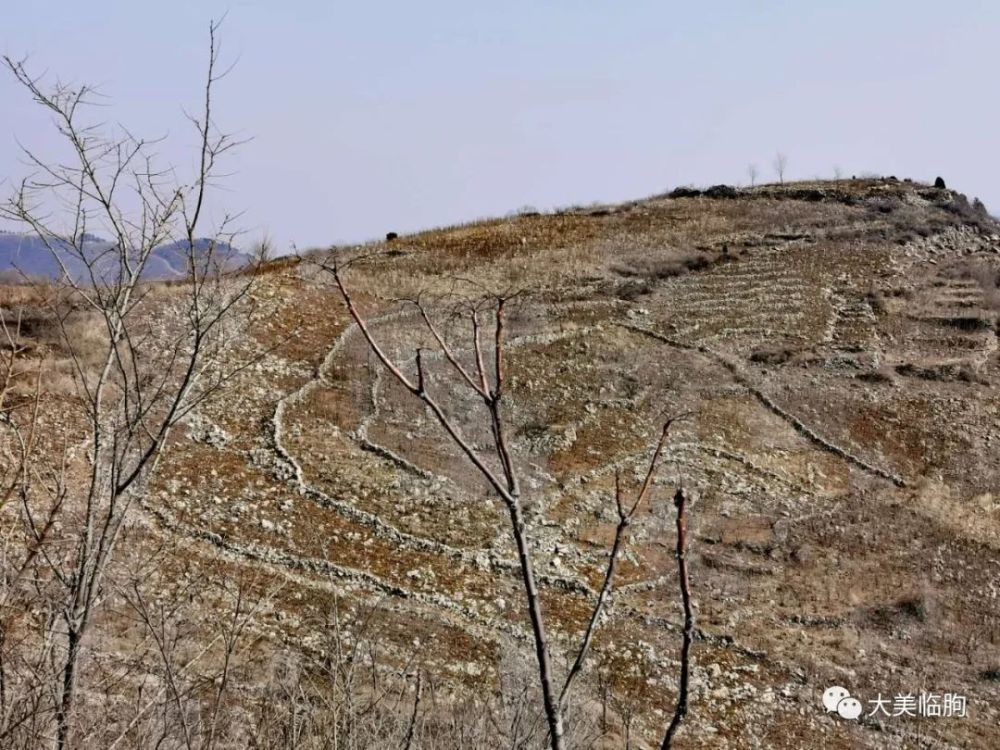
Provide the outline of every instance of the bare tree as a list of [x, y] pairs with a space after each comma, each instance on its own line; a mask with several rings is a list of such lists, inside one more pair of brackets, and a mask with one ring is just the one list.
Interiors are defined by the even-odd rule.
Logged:
[[[625, 503], [619, 480], [616, 484], [615, 500], [619, 519], [607, 566], [595, 605], [573, 663], [559, 689], [554, 675], [544, 614], [541, 607], [528, 530], [523, 511], [521, 485], [508, 440], [504, 414], [504, 399], [506, 395], [505, 339], [506, 331], [506, 306], [513, 294], [489, 295], [484, 303], [468, 308], [470, 350], [473, 354], [474, 370], [464, 364], [436, 326], [427, 307], [419, 299], [411, 300], [444, 358], [464, 385], [484, 404], [492, 443], [490, 459], [480, 454], [429, 388], [422, 347], [415, 350], [415, 372], [409, 376], [378, 344], [347, 287], [343, 266], [334, 256], [330, 262], [320, 264], [333, 278], [355, 323], [375, 356], [403, 387], [425, 404], [452, 441], [477, 469], [506, 507], [509, 517], [511, 534], [517, 550], [518, 564], [534, 645], [539, 684], [548, 728], [548, 740], [552, 750], [560, 750], [564, 745], [563, 717], [567, 696], [586, 659], [594, 633], [612, 588], [618, 558], [630, 523], [649, 491], [673, 418], [665, 423], [651, 458], [643, 483], [630, 503]], [[483, 344], [483, 326], [479, 315], [488, 309], [492, 320], [492, 368], [486, 366], [487, 350]]]
[[756, 180], [758, 176], [758, 168], [756, 164], [752, 163], [747, 166], [747, 174], [749, 178], [751, 187], [755, 185]]
[[[208, 66], [201, 114], [190, 119], [198, 134], [197, 168], [192, 179], [183, 181], [157, 166], [152, 143], [125, 132], [108, 134], [105, 127], [84, 120], [97, 93], [88, 86], [46, 85], [27, 70], [24, 61], [3, 58], [8, 71], [52, 117], [73, 158], [67, 162], [50, 162], [28, 149], [23, 153], [36, 172], [22, 181], [0, 214], [27, 227], [45, 245], [62, 270], [61, 288], [93, 321], [99, 332], [98, 352], [84, 350], [67, 328], [71, 312], [53, 306], [56, 324], [74, 371], [81, 417], [88, 432], [82, 468], [75, 469], [75, 482], [35, 483], [24, 492], [49, 495], [49, 506], [64, 505], [70, 511], [57, 552], [45, 556], [47, 571], [57, 592], [58, 623], [51, 626], [58, 642], [50, 657], [58, 675], [54, 712], [56, 747], [71, 745], [82, 655], [94, 613], [106, 595], [104, 582], [133, 501], [152, 476], [175, 424], [249, 362], [232, 366], [225, 357], [252, 308], [248, 297], [257, 274], [228, 277], [228, 249], [236, 237], [233, 216], [226, 215], [213, 229], [207, 224], [206, 205], [222, 158], [241, 142], [215, 128], [212, 91], [224, 73], [218, 71], [217, 23], [210, 24]], [[145, 282], [155, 249], [171, 242], [185, 254], [187, 279], [153, 311], [154, 290]], [[94, 231], [110, 234], [111, 244], [95, 248], [91, 238]]]
[[784, 177], [787, 165], [787, 156], [781, 152], [777, 152], [772, 163], [775, 171], [779, 179], [779, 183], [783, 185]]

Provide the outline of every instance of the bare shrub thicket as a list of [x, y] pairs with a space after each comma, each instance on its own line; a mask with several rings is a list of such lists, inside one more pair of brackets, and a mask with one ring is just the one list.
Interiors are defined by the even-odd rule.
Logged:
[[[176, 424], [248, 362], [233, 364], [228, 355], [253, 315], [249, 295], [256, 274], [232, 278], [220, 273], [235, 233], [228, 215], [212, 227], [205, 214], [221, 159], [239, 143], [216, 128], [212, 110], [212, 90], [220, 78], [215, 24], [211, 26], [208, 72], [200, 116], [190, 118], [198, 136], [195, 174], [185, 181], [157, 163], [154, 143], [89, 120], [97, 94], [88, 86], [49, 85], [29, 72], [26, 62], [3, 58], [8, 72], [51, 118], [71, 158], [53, 162], [27, 149], [23, 155], [33, 170], [0, 209], [0, 216], [38, 237], [64, 273], [24, 321], [38, 326], [37, 336], [59, 350], [73, 382], [71, 398], [44, 399], [20, 418], [5, 412], [8, 497], [4, 512], [5, 573], [0, 603], [0, 745], [7, 747], [82, 747], [104, 713], [107, 684], [115, 682], [98, 655], [108, 644], [106, 609], [128, 602], [147, 618], [150, 634], [170, 629], [145, 607], [134, 585], [130, 599], [120, 576], [132, 566], [118, 555], [136, 500], [148, 484]], [[171, 295], [163, 295], [144, 281], [155, 248], [174, 242], [186, 252], [187, 280]], [[94, 234], [110, 236], [111, 244], [96, 251], [88, 239]], [[37, 450], [41, 419], [46, 418], [46, 451]], [[19, 329], [9, 337], [11, 353], [21, 349]], [[6, 374], [18, 376], [12, 353]], [[70, 260], [85, 273], [70, 273]]]
[[[618, 520], [606, 567], [586, 629], [563, 675], [556, 674], [548, 622], [541, 604], [528, 524], [525, 518], [520, 470], [511, 447], [504, 400], [509, 398], [506, 361], [507, 305], [518, 293], [496, 293], [461, 301], [452, 313], [466, 320], [469, 334], [463, 350], [450, 343], [434, 319], [434, 310], [420, 298], [408, 301], [416, 308], [437, 352], [443, 357], [454, 376], [482, 406], [481, 417], [490, 437], [489, 448], [482, 449], [470, 438], [454, 404], [439, 399], [447, 392], [433, 387], [425, 367], [425, 349], [415, 344], [412, 365], [397, 360], [379, 345], [347, 286], [345, 266], [365, 259], [363, 255], [344, 264], [335, 252], [321, 267], [332, 277], [355, 323], [378, 361], [407, 391], [422, 402], [452, 442], [470, 462], [503, 503], [509, 517], [509, 530], [517, 552], [518, 566], [533, 643], [536, 680], [546, 731], [542, 736], [526, 738], [533, 747], [543, 742], [554, 750], [567, 747], [564, 717], [574, 682], [582, 675], [597, 629], [614, 586], [616, 570], [633, 518], [649, 493], [673, 419], [666, 420], [654, 449], [643, 482], [630, 500], [616, 475], [615, 499]], [[684, 558], [683, 493], [678, 490], [678, 561], [686, 620], [678, 706], [662, 745], [667, 749], [687, 709], [688, 652], [693, 624]]]

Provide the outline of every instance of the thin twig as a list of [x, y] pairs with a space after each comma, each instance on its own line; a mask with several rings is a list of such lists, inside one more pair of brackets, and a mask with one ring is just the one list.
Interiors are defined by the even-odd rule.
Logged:
[[422, 692], [422, 673], [418, 671], [416, 682], [416, 688], [413, 708], [406, 735], [404, 746], [404, 750], [411, 750], [418, 718]]

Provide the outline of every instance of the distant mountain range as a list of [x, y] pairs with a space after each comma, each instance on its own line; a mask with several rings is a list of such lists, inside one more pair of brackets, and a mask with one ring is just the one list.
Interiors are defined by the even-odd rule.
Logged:
[[[90, 282], [90, 276], [86, 263], [70, 250], [69, 245], [56, 246], [59, 260], [39, 238], [23, 234], [0, 231], [0, 275], [10, 278], [22, 275], [35, 278], [58, 279], [65, 275], [59, 259], [73, 281]], [[155, 248], [144, 269], [143, 278], [150, 280], [167, 280], [184, 278], [187, 274], [187, 241], [178, 241]], [[99, 279], [110, 280], [118, 275], [118, 255], [114, 248], [114, 243], [92, 235], [84, 235], [84, 252]], [[216, 242], [215, 249], [217, 270], [233, 270], [252, 262], [252, 257], [223, 242]], [[198, 257], [204, 257], [212, 241], [208, 239], [197, 239], [193, 246]]]

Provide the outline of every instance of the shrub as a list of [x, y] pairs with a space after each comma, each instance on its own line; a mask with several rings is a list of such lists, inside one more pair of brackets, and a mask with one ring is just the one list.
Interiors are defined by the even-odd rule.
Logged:
[[879, 369], [861, 373], [856, 376], [856, 379], [869, 383], [876, 384], [891, 384], [894, 382], [892, 376], [883, 369]]
[[633, 258], [613, 266], [612, 270], [622, 276], [656, 281], [682, 275], [690, 271], [697, 271], [706, 269], [716, 262], [717, 257], [711, 254], [692, 251], [682, 251], [662, 257], [650, 257], [646, 256]]
[[923, 597], [917, 596], [907, 596], [898, 600], [896, 605], [901, 614], [908, 616], [923, 622], [927, 620], [927, 608]]
[[870, 289], [865, 298], [868, 303], [875, 314], [882, 315], [887, 312], [887, 308], [885, 298], [881, 291], [874, 288]]
[[676, 188], [668, 193], [667, 198], [675, 198], [698, 197], [702, 195], [701, 191], [695, 188], [687, 186], [682, 186]]
[[712, 198], [718, 198], [729, 199], [739, 197], [740, 191], [733, 187], [728, 185], [720, 184], [711, 187], [705, 191], [704, 196]]
[[615, 294], [618, 298], [626, 301], [633, 302], [641, 297], [649, 294], [654, 290], [654, 286], [651, 281], [631, 278], [625, 281], [617, 287]]
[[794, 354], [793, 350], [787, 347], [777, 346], [759, 348], [753, 351], [750, 356], [750, 361], [761, 364], [770, 365], [780, 365], [789, 361]]

